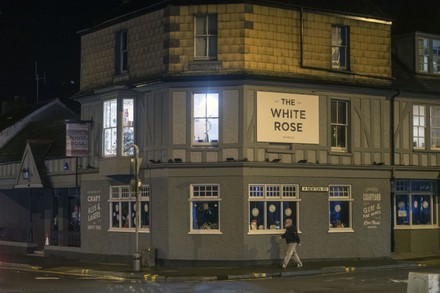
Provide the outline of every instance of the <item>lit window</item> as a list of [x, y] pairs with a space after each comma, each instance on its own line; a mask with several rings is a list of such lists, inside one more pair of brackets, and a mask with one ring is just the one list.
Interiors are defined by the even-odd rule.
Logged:
[[[134, 99], [122, 99], [121, 103], [122, 121], [118, 121], [118, 99], [114, 99], [103, 102], [103, 153], [104, 157], [108, 157], [120, 155], [132, 155], [135, 153], [132, 147], [127, 152], [123, 152], [130, 144], [134, 143]], [[121, 130], [122, 138], [118, 138], [119, 129]], [[120, 150], [118, 149], [118, 143]]]
[[280, 233], [285, 229], [284, 222], [286, 218], [291, 218], [298, 228], [299, 226], [299, 187], [295, 184], [250, 184], [248, 188], [249, 212], [249, 234], [255, 234]]
[[345, 185], [330, 185], [329, 188], [329, 229], [332, 231], [348, 230], [352, 230], [352, 201], [351, 186]]
[[199, 146], [206, 145], [217, 145], [219, 140], [219, 97], [218, 93], [195, 93], [193, 96], [193, 120], [194, 118], [193, 126], [193, 130], [194, 144]]
[[103, 117], [104, 117], [103, 125], [104, 137], [104, 156], [116, 156], [117, 138], [117, 99], [112, 99], [114, 100], [104, 101], [103, 105], [104, 109]]
[[440, 74], [440, 39], [434, 39], [427, 37], [418, 37], [417, 40], [417, 49], [416, 53], [417, 59], [417, 71], [423, 73]]
[[425, 115], [426, 117], [425, 110], [425, 106], [414, 105], [413, 108], [413, 144], [414, 148], [425, 148], [425, 127], [426, 125], [425, 120], [426, 122]]
[[206, 15], [201, 15], [195, 16], [195, 57], [198, 59], [205, 59], [212, 60], [217, 58], [217, 15], [213, 14]]
[[[413, 145], [414, 149], [421, 149], [440, 150], [440, 106], [435, 106], [413, 105]], [[426, 142], [430, 142], [429, 146]]]
[[437, 224], [436, 203], [436, 197], [437, 183], [432, 180], [398, 180], [393, 183], [394, 199], [394, 207], [395, 211], [394, 220], [396, 228], [408, 228], [412, 226], [434, 226]]
[[191, 219], [191, 232], [198, 233], [220, 233], [220, 186], [217, 184], [193, 184], [191, 187], [190, 201]]
[[121, 31], [116, 34], [116, 46], [115, 50], [116, 54], [115, 59], [115, 69], [117, 74], [123, 73], [127, 71], [128, 65], [128, 32], [126, 31]]
[[[110, 230], [118, 230], [135, 231], [137, 214], [136, 201], [136, 193], [131, 191], [129, 186], [111, 186], [110, 191], [109, 207], [110, 209]], [[148, 231], [150, 226], [149, 219], [150, 204], [149, 203], [150, 189], [148, 185], [140, 186], [139, 196], [140, 210], [139, 226], [139, 231]]]
[[331, 147], [332, 151], [344, 151], [344, 152], [348, 150], [348, 129], [349, 125], [348, 112], [348, 102], [339, 100], [332, 100], [331, 103]]
[[335, 69], [345, 69], [345, 70], [349, 68], [349, 46], [348, 48], [349, 40], [349, 34], [348, 27], [332, 25], [332, 68]]

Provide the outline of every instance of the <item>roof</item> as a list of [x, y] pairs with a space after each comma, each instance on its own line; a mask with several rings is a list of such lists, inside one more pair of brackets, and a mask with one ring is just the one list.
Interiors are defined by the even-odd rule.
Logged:
[[[20, 162], [27, 143], [30, 143], [32, 147], [36, 149], [41, 156], [43, 153], [45, 158], [58, 158], [65, 157], [65, 126], [64, 119], [57, 119], [59, 120], [41, 121], [33, 122], [29, 124], [17, 135], [7, 143], [4, 147], [0, 149], [0, 163], [13, 162]], [[44, 152], [40, 149], [43, 148]]]
[[[371, 18], [383, 20], [390, 20], [391, 18], [379, 8], [371, 0], [225, 0], [220, 3], [225, 4], [243, 3], [290, 8], [297, 8], [302, 7], [306, 9], [334, 13]], [[219, 4], [219, 0], [131, 0], [127, 0], [117, 7], [102, 19], [97, 21], [95, 25], [88, 29], [83, 30], [78, 33], [87, 33], [139, 15], [171, 5], [179, 6], [183, 5], [212, 4]]]
[[411, 92], [415, 94], [431, 94], [438, 95], [440, 92], [440, 76], [436, 76], [424, 74], [419, 74], [406, 67], [396, 56], [393, 56], [393, 75], [395, 79], [393, 82], [393, 87], [400, 90], [402, 92]]

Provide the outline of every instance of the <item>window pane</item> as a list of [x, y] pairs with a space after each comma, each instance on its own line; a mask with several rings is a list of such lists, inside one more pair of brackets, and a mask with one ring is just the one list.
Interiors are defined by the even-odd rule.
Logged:
[[204, 139], [208, 142], [217, 141], [217, 143], [219, 139], [218, 128], [219, 130], [218, 119], [208, 119], [207, 122], [207, 135]]
[[142, 201], [141, 204], [141, 228], [148, 228], [149, 226], [149, 202], [147, 201]]
[[282, 223], [283, 227], [282, 227], [284, 230], [284, 223], [285, 219], [290, 218], [291, 218], [297, 227], [299, 226], [297, 222], [297, 202], [291, 201], [289, 202], [283, 202], [283, 216]]
[[121, 211], [122, 223], [122, 227], [126, 228], [130, 227], [130, 222], [129, 207], [129, 203], [127, 202], [122, 202], [121, 205]]
[[204, 57], [208, 55], [207, 52], [207, 37], [197, 37], [196, 40], [196, 51], [195, 53], [197, 57]]
[[208, 39], [208, 45], [209, 43], [208, 49], [208, 53], [210, 54], [206, 54], [210, 57], [216, 57], [217, 55], [217, 36], [210, 36]]
[[251, 202], [249, 203], [250, 217], [250, 230], [264, 230], [264, 225], [265, 225], [264, 221], [265, 213], [264, 202]]
[[282, 220], [281, 217], [282, 213], [281, 206], [281, 202], [267, 202], [267, 211], [266, 209], [267, 217], [267, 229], [273, 230], [276, 229], [281, 229]]
[[338, 105], [337, 112], [337, 123], [346, 125], [347, 119], [347, 106], [346, 102], [338, 102], [337, 105]]
[[206, 33], [206, 24], [205, 26], [206, 20], [206, 16], [197, 16], [196, 19], [196, 35], [205, 35]]
[[415, 225], [427, 225], [431, 224], [431, 197], [428, 195], [414, 195], [412, 198], [413, 202], [412, 203], [412, 224]]
[[396, 195], [396, 224], [399, 225], [409, 225], [409, 204], [408, 195]]
[[207, 16], [208, 20], [208, 34], [211, 35], [216, 35], [217, 33], [217, 15], [212, 14]]
[[350, 211], [349, 209], [350, 205], [349, 201], [330, 201], [330, 212], [329, 210], [330, 218], [330, 227], [333, 228], [343, 228], [350, 227]]
[[111, 208], [112, 220], [111, 227], [118, 228], [120, 227], [120, 207], [118, 202], [112, 202], [111, 204]]
[[197, 230], [200, 229], [219, 229], [219, 220], [218, 216], [219, 210], [218, 201], [197, 201], [192, 203], [193, 221], [193, 229]]
[[219, 100], [218, 93], [210, 93], [206, 95], [206, 105], [207, 103], [206, 115], [209, 117], [218, 117], [219, 115]]
[[207, 103], [206, 94], [194, 94], [194, 117], [206, 117], [207, 107]]

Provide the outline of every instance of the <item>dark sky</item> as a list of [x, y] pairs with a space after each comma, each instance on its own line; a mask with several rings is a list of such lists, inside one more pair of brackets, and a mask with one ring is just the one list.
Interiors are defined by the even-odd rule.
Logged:
[[[77, 32], [94, 24], [108, 13], [120, 5], [121, 0], [0, 0], [0, 100], [11, 99], [15, 96], [25, 97], [30, 103], [35, 102], [37, 90], [35, 75], [35, 61], [38, 65], [39, 83], [39, 101], [60, 97], [67, 97], [78, 91], [79, 79], [80, 49], [80, 38]], [[44, 73], [46, 78], [45, 83], [43, 79]]]
[[[39, 101], [60, 97], [68, 97], [78, 91], [79, 81], [80, 49], [80, 38], [77, 32], [99, 22], [114, 10], [121, 5], [122, 0], [0, 0], [0, 100], [11, 99], [15, 96], [25, 97], [30, 104], [36, 101], [35, 61], [38, 65], [38, 72], [41, 78], [46, 74], [46, 81], [39, 80]], [[418, 30], [434, 33], [440, 33], [440, 0], [372, 0], [385, 12], [395, 18], [394, 28], [397, 32]]]

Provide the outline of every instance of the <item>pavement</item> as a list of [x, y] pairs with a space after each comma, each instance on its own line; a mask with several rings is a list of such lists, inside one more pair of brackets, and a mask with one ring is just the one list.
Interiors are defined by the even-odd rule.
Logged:
[[333, 274], [338, 273], [352, 273], [370, 271], [397, 269], [411, 269], [440, 264], [440, 255], [433, 255], [419, 257], [400, 255], [387, 258], [335, 260], [303, 260], [303, 268], [297, 268], [293, 263], [285, 269], [277, 265], [242, 266], [226, 267], [163, 267], [159, 266], [153, 267], [140, 267], [139, 271], [135, 273], [133, 264], [75, 260], [44, 257], [44, 254], [16, 255], [0, 253], [0, 269], [32, 270], [36, 272], [82, 276], [93, 276], [98, 278], [122, 280], [127, 279], [151, 282], [176, 281], [207, 281], [253, 279], [287, 277]]

